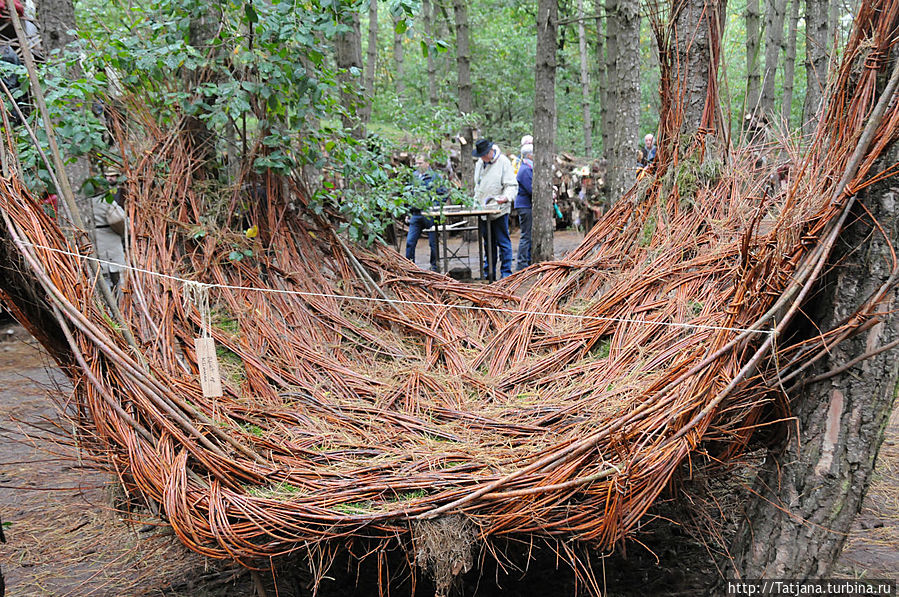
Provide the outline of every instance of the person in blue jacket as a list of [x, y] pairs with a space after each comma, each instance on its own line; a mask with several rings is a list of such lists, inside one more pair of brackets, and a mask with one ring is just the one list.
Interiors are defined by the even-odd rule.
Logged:
[[[438, 271], [438, 252], [437, 232], [432, 218], [423, 215], [420, 207], [411, 207], [409, 211], [409, 228], [406, 241], [406, 257], [414, 262], [417, 243], [423, 232], [427, 229], [430, 248], [430, 269], [434, 272]], [[426, 194], [431, 200], [431, 205], [437, 205], [446, 194], [446, 190], [442, 185], [438, 174], [432, 169], [426, 157], [420, 155], [416, 160], [416, 168], [413, 181], [413, 192]]]
[[521, 163], [517, 174], [518, 192], [514, 202], [514, 207], [518, 213], [521, 234], [518, 247], [517, 260], [517, 270], [521, 270], [529, 266], [531, 262], [532, 203], [533, 157], [533, 145], [527, 144], [521, 147]]

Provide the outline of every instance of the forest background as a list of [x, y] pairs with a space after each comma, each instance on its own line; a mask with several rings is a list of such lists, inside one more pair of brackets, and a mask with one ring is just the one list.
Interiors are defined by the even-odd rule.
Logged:
[[[399, 150], [426, 151], [436, 163], [445, 162], [450, 152], [463, 152], [457, 140], [479, 130], [513, 153], [521, 136], [534, 132], [537, 46], [536, 2], [400, 0], [359, 2], [342, 0], [204, 3], [193, 0], [163, 0], [156, 2], [41, 0], [35, 5], [46, 60], [41, 67], [52, 119], [83, 196], [104, 188], [103, 169], [129, 160], [113, 140], [115, 114], [138, 103], [161, 127], [188, 121], [209, 164], [210, 179], [236, 186], [269, 169], [282, 174], [303, 168], [317, 207], [330, 206], [344, 214], [350, 237], [371, 239], [382, 231], [384, 221], [403, 212], [413, 193], [389, 158]], [[554, 145], [557, 152], [609, 157], [610, 193], [617, 196], [628, 183], [638, 142], [659, 123], [659, 55], [649, 23], [665, 9], [631, 0], [560, 1], [556, 25]], [[746, 113], [764, 114], [774, 132], [809, 129], [824, 85], [826, 61], [835, 58], [851, 23], [851, 5], [836, 0], [742, 0], [727, 2], [720, 81], [723, 109], [733, 135], [739, 132]], [[28, 133], [19, 126], [20, 151], [30, 187], [39, 195], [57, 191]], [[3, 71], [28, 83], [24, 67], [3, 62]], [[30, 117], [32, 127], [47, 146], [35, 110]], [[462, 181], [468, 181], [469, 160], [462, 159]], [[26, 94], [27, 83], [13, 93]]]

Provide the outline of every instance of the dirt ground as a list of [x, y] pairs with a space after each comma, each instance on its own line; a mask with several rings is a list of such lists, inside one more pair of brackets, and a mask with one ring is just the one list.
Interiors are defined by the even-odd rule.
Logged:
[[[166, 527], [157, 525], [148, 512], [121, 512], [122, 499], [113, 489], [112, 476], [81, 460], [69, 427], [58, 416], [53, 400], [65, 402], [71, 391], [62, 373], [50, 363], [38, 345], [17, 324], [0, 325], [0, 513], [7, 543], [0, 545], [0, 562], [8, 596], [105, 596], [150, 595], [214, 597], [259, 595], [255, 587], [265, 587], [266, 595], [311, 595], [307, 574], [299, 569], [288, 571], [275, 589], [271, 574], [254, 575], [224, 563], [209, 560], [186, 550]], [[848, 578], [895, 578], [899, 567], [899, 409], [895, 410], [879, 457], [874, 482], [838, 565], [838, 574]], [[648, 552], [601, 561], [602, 570], [593, 570], [607, 595], [696, 595], [716, 575], [710, 560], [668, 525], [654, 538], [640, 535], [662, 558], [661, 565]], [[466, 579], [465, 595], [573, 595], [574, 581], [569, 569], [550, 554], [548, 563], [535, 566], [528, 575], [491, 569]], [[360, 570], [335, 564], [319, 595], [378, 595], [377, 588], [366, 586], [367, 569]], [[556, 233], [557, 255], [577, 245], [583, 236], [570, 230]], [[427, 238], [419, 242], [417, 263], [428, 266]], [[434, 595], [426, 582], [421, 582], [415, 595]], [[401, 585], [390, 594], [409, 595], [408, 585]], [[513, 237], [513, 247], [517, 248], [517, 232]]]

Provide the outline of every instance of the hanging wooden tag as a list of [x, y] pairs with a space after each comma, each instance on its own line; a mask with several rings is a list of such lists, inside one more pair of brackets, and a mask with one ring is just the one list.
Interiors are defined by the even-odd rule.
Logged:
[[222, 397], [223, 395], [218, 361], [214, 341], [212, 337], [195, 338], [195, 348], [197, 356], [201, 386], [204, 397]]

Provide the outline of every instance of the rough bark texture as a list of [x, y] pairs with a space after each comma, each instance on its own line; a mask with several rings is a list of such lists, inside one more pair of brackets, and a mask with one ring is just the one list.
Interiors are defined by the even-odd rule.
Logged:
[[364, 75], [364, 85], [365, 95], [362, 113], [362, 121], [367, 124], [370, 120], [372, 109], [372, 104], [374, 92], [374, 83], [378, 52], [378, 5], [377, 0], [370, 0], [369, 11], [368, 34], [366, 59]]
[[352, 12], [347, 24], [351, 27], [350, 31], [337, 35], [335, 42], [335, 56], [338, 69], [338, 79], [340, 86], [340, 101], [346, 112], [342, 117], [343, 125], [352, 132], [353, 136], [357, 138], [364, 138], [364, 127], [356, 116], [360, 111], [357, 106], [358, 86], [357, 77], [352, 74], [351, 69], [355, 68], [361, 71], [362, 66], [361, 51], [361, 31], [359, 12]]
[[640, 26], [640, 0], [614, 0], [614, 5], [610, 2], [607, 9], [607, 18], [609, 33], [609, 63], [613, 68], [609, 75], [608, 89], [611, 117], [609, 139], [610, 146], [605, 153], [609, 160], [608, 173], [609, 199], [614, 202], [634, 183], [636, 158], [639, 144], [640, 72], [640, 52], [639, 48]]
[[[793, 433], [781, 451], [773, 451], [760, 473], [755, 489], [758, 497], [751, 500], [734, 550], [736, 572], [746, 578], [775, 578], [814, 579], [828, 576], [843, 546], [852, 523], [863, 502], [893, 403], [899, 374], [896, 348], [867, 359], [833, 378], [810, 384], [790, 398], [800, 435]], [[830, 261], [839, 265], [823, 283], [815, 304], [810, 306], [811, 319], [822, 329], [833, 329], [889, 277], [892, 260], [888, 244], [859, 204], [847, 221], [854, 223], [844, 231]], [[829, 371], [858, 356], [899, 338], [899, 315], [894, 311], [899, 305], [899, 292], [894, 289], [881, 309], [882, 318], [879, 324], [831, 349], [828, 355], [809, 372], [810, 377]], [[894, 179], [872, 186], [859, 198], [895, 244], [899, 238], [899, 187]], [[894, 146], [884, 165], [899, 160], [899, 146]]]
[[784, 49], [784, 39], [783, 30], [787, 0], [765, 0], [765, 64], [760, 103], [760, 113], [770, 118], [775, 112], [774, 102], [775, 98], [775, 82], [779, 57]]
[[600, 114], [599, 118], [600, 124], [600, 130], [602, 141], [602, 149], [603, 155], [608, 155], [608, 150], [607, 133], [605, 125], [606, 121], [607, 105], [607, 80], [605, 50], [605, 33], [603, 30], [603, 18], [598, 15], [603, 15], [603, 0], [594, 0], [594, 9], [597, 15], [596, 22], [596, 45], [595, 60], [597, 71], [597, 84], [599, 96]]
[[791, 7], [787, 30], [786, 54], [784, 59], [782, 119], [788, 130], [790, 126], [795, 71], [797, 34], [799, 15], [799, 0], [791, 0]]
[[726, 12], [726, 0], [687, 0], [677, 5], [679, 9], [674, 16], [675, 55], [672, 72], [676, 87], [674, 91], [676, 97], [682, 98], [683, 116], [679, 130], [679, 137], [694, 136], [700, 128], [713, 133], [718, 125], [718, 104], [717, 75], [719, 63], [723, 16]]
[[555, 151], [555, 85], [558, 17], [558, 0], [538, 0], [537, 25], [537, 48], [536, 52], [534, 138], [535, 149], [532, 206], [533, 213], [532, 256], [532, 264], [553, 259], [553, 231], [554, 227], [552, 187], [553, 183], [552, 167]]
[[605, 0], [606, 30], [605, 40], [606, 44], [605, 57], [603, 63], [604, 80], [602, 81], [604, 93], [602, 112], [603, 153], [607, 158], [611, 159], [614, 147], [613, 136], [615, 104], [617, 100], [614, 90], [609, 83], [617, 81], [616, 62], [615, 58], [618, 53], [618, 20], [612, 16], [617, 10], [618, 0]]
[[[458, 106], [461, 113], [468, 116], [472, 111], [472, 87], [470, 73], [470, 63], [469, 30], [467, 4], [465, 0], [453, 0], [456, 36], [458, 88]], [[472, 193], [474, 188], [474, 166], [471, 155], [473, 132], [470, 126], [464, 126], [461, 135], [464, 142], [461, 146], [460, 165], [460, 174], [463, 190]]]
[[421, 14], [425, 39], [428, 45], [427, 62], [428, 86], [428, 97], [430, 105], [434, 106], [438, 106], [438, 101], [436, 81], [436, 64], [434, 54], [432, 27], [432, 10], [430, 0], [422, 0]]
[[397, 95], [402, 99], [405, 95], [404, 66], [404, 52], [403, 43], [404, 33], [399, 33], [397, 29], [397, 25], [402, 16], [394, 17], [393, 40], [393, 52], [395, 67], [395, 84]]
[[814, 131], [819, 120], [819, 112], [826, 82], [828, 59], [827, 47], [828, 43], [827, 0], [806, 0], [805, 24], [806, 28], [806, 93], [803, 111], [803, 134], [810, 134]]
[[590, 93], [590, 86], [588, 66], [586, 33], [584, 22], [584, 0], [578, 0], [577, 11], [578, 9], [578, 33], [580, 65], [580, 79], [582, 90], [582, 111], [583, 115], [582, 122], [584, 141], [584, 154], [590, 157], [593, 153], [592, 134], [592, 123]]
[[760, 9], [759, 0], [747, 0], [745, 17], [746, 37], [747, 88], [746, 103], [747, 112], [753, 112], [757, 109], [760, 96], [760, 77], [759, 64], [761, 33], [760, 28]]

